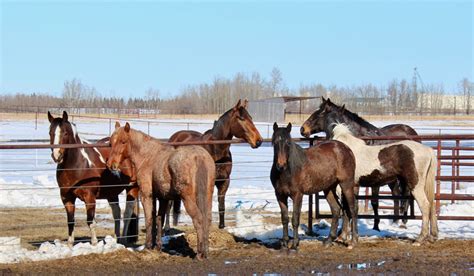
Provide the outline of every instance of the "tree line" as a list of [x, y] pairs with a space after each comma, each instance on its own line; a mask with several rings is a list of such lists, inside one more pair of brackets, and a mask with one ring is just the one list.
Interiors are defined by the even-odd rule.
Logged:
[[[36, 93], [29, 94], [21, 93], [0, 95], [0, 108], [5, 111], [11, 109], [34, 111], [34, 109], [55, 108], [88, 108], [92, 110], [102, 108], [120, 110], [142, 109], [147, 110], [157, 110], [161, 113], [188, 114], [221, 113], [228, 109], [240, 98], [246, 98], [251, 101], [282, 96], [295, 96], [330, 97], [334, 102], [343, 103], [350, 109], [354, 111], [375, 114], [389, 114], [422, 113], [439, 114], [444, 113], [471, 114], [474, 85], [469, 79], [465, 78], [458, 82], [458, 91], [446, 91], [442, 84], [420, 84], [415, 77], [410, 81], [403, 79], [399, 80], [395, 79], [383, 86], [378, 86], [371, 84], [349, 86], [325, 85], [319, 83], [303, 84], [295, 89], [290, 89], [285, 83], [281, 72], [278, 68], [274, 68], [267, 78], [256, 72], [249, 74], [237, 73], [231, 78], [215, 77], [212, 82], [188, 86], [182, 89], [179, 94], [173, 97], [163, 97], [158, 89], [150, 88], [145, 92], [143, 97], [131, 97], [127, 99], [120, 97], [104, 97], [93, 87], [83, 84], [79, 79], [65, 80], [61, 96], [52, 96], [48, 94]], [[302, 112], [309, 113], [315, 110], [319, 101], [302, 102]], [[291, 103], [287, 105], [287, 112], [294, 112], [299, 111], [299, 103]]]

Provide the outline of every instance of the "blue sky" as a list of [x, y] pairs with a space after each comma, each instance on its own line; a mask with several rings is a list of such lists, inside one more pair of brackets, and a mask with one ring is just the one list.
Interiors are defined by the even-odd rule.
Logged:
[[457, 83], [464, 77], [473, 78], [473, 5], [471, 1], [418, 1], [356, 2], [350, 1], [322, 2], [222, 2], [92, 1], [75, 1], [71, 3], [64, 1], [1, 1], [1, 28], [0, 93], [41, 92], [60, 95], [65, 80], [77, 78], [87, 85], [95, 87], [103, 96], [142, 96], [149, 87], [159, 89], [162, 95], [175, 95], [186, 85], [212, 81], [217, 76], [230, 77], [239, 72], [250, 73], [256, 71], [267, 78], [273, 67], [279, 68], [287, 85], [292, 88], [311, 83], [354, 85], [369, 83], [384, 85], [394, 78], [410, 80], [416, 65], [425, 83], [443, 83], [447, 89], [457, 89]]

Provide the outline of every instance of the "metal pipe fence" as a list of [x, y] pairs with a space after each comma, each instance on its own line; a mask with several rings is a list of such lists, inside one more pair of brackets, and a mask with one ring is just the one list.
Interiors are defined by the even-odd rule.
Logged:
[[[431, 145], [436, 151], [438, 159], [436, 185], [436, 200], [437, 214], [439, 215], [441, 201], [469, 201], [474, 200], [474, 194], [458, 194], [460, 185], [474, 182], [474, 176], [468, 175], [462, 175], [461, 167], [474, 167], [474, 155], [465, 153], [474, 151], [474, 147], [464, 145], [464, 141], [474, 141], [474, 135], [421, 135], [408, 138], [419, 139], [423, 141], [434, 141], [436, 145]], [[28, 144], [37, 140], [8, 140], [7, 144], [0, 144], [0, 150], [71, 148], [110, 147], [109, 143], [75, 144], [62, 145], [38, 144]], [[313, 218], [317, 219], [331, 217], [321, 212], [320, 199], [324, 197], [320, 195], [310, 195], [302, 203], [308, 206], [308, 225], [313, 225]], [[270, 159], [258, 161], [252, 160], [222, 163], [216, 165], [229, 165], [258, 167], [259, 164], [268, 164], [260, 167], [268, 167], [273, 155], [267, 154], [241, 153], [242, 155], [251, 157], [262, 156], [268, 157]], [[237, 144], [246, 143], [242, 140], [235, 139], [233, 140], [189, 142], [176, 142], [170, 143], [163, 141], [166, 145], [177, 146], [221, 144]], [[381, 192], [378, 198], [379, 200], [410, 199], [410, 219], [420, 219], [420, 216], [415, 215], [413, 197], [408, 197], [387, 195], [387, 192]], [[19, 191], [53, 189], [60, 189], [56, 186], [52, 187], [24, 187], [0, 188], [0, 191]], [[248, 180], [269, 182], [269, 176], [240, 176], [230, 178], [231, 181]], [[67, 225], [64, 223], [52, 223], [24, 223], [21, 227], [60, 227]], [[299, 143], [311, 145], [326, 140], [317, 136], [316, 138], [300, 138], [292, 140]], [[49, 169], [37, 168], [39, 169], [1, 169], [0, 172], [14, 172], [56, 171]], [[399, 140], [404, 139], [408, 137], [387, 136], [389, 137], [360, 137], [366, 140]], [[439, 216], [438, 219], [455, 220], [474, 220], [474, 216]], [[270, 206], [265, 205], [265, 207], [255, 207], [255, 210], [276, 213], [280, 211], [278, 205]], [[366, 188], [366, 194], [358, 196], [358, 200], [363, 200], [365, 204], [365, 211], [368, 211], [368, 201], [373, 198]], [[451, 186], [451, 193], [441, 193], [441, 182], [449, 182]], [[441, 175], [442, 166], [451, 168], [452, 175]], [[8, 214], [19, 208], [0, 208], [0, 212]], [[245, 201], [246, 195], [229, 193], [226, 197], [238, 197]], [[273, 190], [258, 192], [267, 195], [269, 199], [275, 196]], [[402, 218], [392, 215], [379, 215], [381, 219]], [[374, 215], [363, 213], [358, 218], [373, 218]], [[226, 214], [231, 216], [236, 214], [238, 210], [226, 210]], [[48, 209], [63, 208], [62, 204], [61, 205], [47, 206]], [[107, 187], [129, 186], [130, 182]], [[11, 225], [2, 225], [0, 229], [15, 227]], [[270, 143], [271, 139], [265, 139], [264, 143]], [[28, 159], [17, 158], [20, 162]], [[384, 205], [379, 207], [384, 210]], [[105, 220], [111, 222], [110, 218]], [[41, 140], [42, 143], [48, 140]], [[237, 225], [233, 228], [241, 227]], [[243, 228], [251, 227], [247, 225]]]

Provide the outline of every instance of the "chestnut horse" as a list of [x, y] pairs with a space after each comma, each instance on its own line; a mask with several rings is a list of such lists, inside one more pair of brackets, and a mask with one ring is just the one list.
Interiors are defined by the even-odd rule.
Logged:
[[[75, 207], [77, 197], [86, 204], [87, 222], [91, 232], [91, 244], [97, 244], [95, 215], [96, 199], [107, 199], [112, 209], [116, 237], [123, 243], [136, 241], [138, 233], [138, 204], [135, 203], [138, 197], [138, 186], [134, 183], [131, 164], [127, 159], [119, 165], [122, 167], [121, 174], [115, 175], [107, 169], [105, 164], [110, 152], [110, 148], [103, 147], [99, 148], [52, 148], [52, 158], [57, 165], [56, 177], [60, 191], [61, 199], [65, 207], [67, 214], [69, 245], [74, 245]], [[68, 114], [64, 111], [62, 117], [54, 118], [49, 111], [48, 116], [50, 124], [50, 145], [67, 144], [84, 144], [89, 143], [78, 135], [75, 125], [68, 121]], [[128, 191], [124, 222], [123, 236], [120, 235], [120, 224], [121, 214], [118, 195], [124, 190]], [[99, 143], [108, 143], [109, 137], [99, 140]]]
[[[258, 148], [262, 143], [263, 139], [255, 126], [250, 115], [247, 110], [247, 100], [245, 100], [243, 105], [240, 99], [236, 105], [222, 115], [214, 124], [213, 128], [202, 134], [196, 131], [179, 131], [175, 133], [169, 138], [169, 142], [199, 141], [220, 140], [229, 140], [235, 137], [243, 139], [250, 144], [252, 148]], [[229, 186], [230, 182], [229, 178], [232, 170], [232, 156], [230, 150], [230, 144], [215, 144], [211, 145], [202, 145], [212, 156], [216, 165], [216, 177], [215, 184], [218, 190], [219, 216], [219, 228], [225, 228], [225, 223], [224, 217], [225, 211], [225, 196]], [[175, 216], [174, 223], [177, 223], [177, 214], [179, 211], [179, 203], [175, 201], [174, 210]], [[164, 228], [169, 228], [169, 220], [165, 220], [167, 224]]]
[[[351, 131], [357, 136], [382, 136], [386, 135], [401, 136], [418, 135], [416, 131], [408, 125], [400, 124], [394, 124], [388, 125], [382, 128], [378, 128], [349, 110], [345, 109], [345, 106], [339, 106], [335, 104], [329, 99], [322, 98], [322, 102], [320, 106], [304, 123], [301, 128], [301, 136], [308, 137], [312, 134], [320, 132], [325, 132], [328, 139], [332, 138], [332, 130], [337, 123], [343, 123], [350, 127]], [[381, 183], [371, 186], [372, 194], [378, 197], [380, 186], [388, 184], [391, 190], [393, 195], [398, 196], [402, 194], [408, 197], [409, 193], [407, 188], [396, 181], [386, 183]], [[408, 200], [402, 200], [401, 205], [397, 198], [394, 202], [394, 215], [399, 216], [400, 208], [404, 216], [401, 227], [405, 227], [408, 205]], [[378, 204], [378, 199], [372, 199], [371, 204], [373, 208], [375, 217], [373, 229], [379, 231]], [[367, 144], [379, 145], [394, 142], [387, 140], [366, 140]], [[394, 219], [395, 223], [399, 219]]]
[[333, 139], [344, 143], [352, 150], [356, 160], [355, 181], [362, 186], [371, 186], [397, 179], [406, 186], [413, 195], [422, 213], [422, 227], [421, 232], [417, 239], [415, 244], [420, 244], [426, 240], [432, 242], [438, 237], [438, 230], [436, 213], [434, 201], [434, 190], [437, 164], [437, 160], [434, 151], [429, 147], [417, 142], [408, 140], [404, 140], [389, 144], [369, 146], [362, 140], [354, 136], [346, 124], [336, 124], [333, 129]]
[[[107, 166], [115, 171], [120, 171], [120, 163], [126, 159], [130, 159], [135, 169], [137, 178], [140, 188], [140, 195], [144, 209], [146, 225], [146, 248], [151, 249], [155, 244], [157, 249], [161, 250], [162, 226], [169, 200], [182, 199], [187, 212], [191, 217], [197, 233], [197, 259], [206, 258], [208, 253], [208, 242], [210, 226], [212, 215], [212, 198], [215, 176], [215, 166], [214, 161], [207, 151], [198, 146], [185, 146], [176, 148], [166, 145], [144, 133], [130, 128], [128, 123], [123, 127], [117, 122], [110, 140], [112, 149]], [[156, 199], [159, 200], [158, 216], [156, 216]]]
[[303, 194], [316, 194], [323, 190], [331, 209], [332, 218], [330, 235], [325, 242], [326, 246], [331, 245], [336, 238], [341, 206], [337, 199], [336, 189], [339, 184], [342, 190], [342, 205], [346, 220], [352, 219], [352, 241], [348, 243], [350, 248], [358, 242], [357, 218], [357, 209], [355, 195], [357, 188], [354, 183], [355, 161], [353, 153], [345, 144], [338, 141], [327, 141], [306, 149], [302, 148], [291, 140], [291, 123], [285, 128], [279, 128], [275, 121], [273, 128], [272, 144], [274, 148], [274, 158], [270, 178], [275, 191], [276, 197], [281, 209], [281, 218], [283, 226], [283, 237], [282, 246], [286, 247], [288, 243], [288, 196], [293, 200], [293, 213], [292, 222], [294, 239], [291, 247], [296, 250], [299, 242], [298, 230]]

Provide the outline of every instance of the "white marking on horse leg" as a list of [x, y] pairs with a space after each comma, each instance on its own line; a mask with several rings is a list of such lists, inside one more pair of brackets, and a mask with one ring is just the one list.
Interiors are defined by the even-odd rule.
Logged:
[[[55, 134], [54, 138], [53, 143], [54, 144], [56, 145], [60, 143], [61, 131], [61, 127], [60, 129], [59, 125], [58, 125], [55, 130]], [[53, 151], [53, 156], [57, 161], [60, 155], [60, 148], [54, 148]]]
[[96, 221], [95, 218], [89, 226], [91, 233], [91, 243], [92, 245], [96, 245], [98, 241], [96, 233]]
[[113, 220], [114, 218], [114, 223], [115, 229], [114, 227], [115, 233], [115, 237], [116, 239], [120, 238], [120, 228], [121, 212], [120, 207], [118, 202], [110, 202], [109, 204], [112, 210]]
[[71, 247], [74, 245], [74, 240], [75, 240], [74, 236], [74, 232], [73, 230], [71, 234], [68, 238], [68, 246]]

